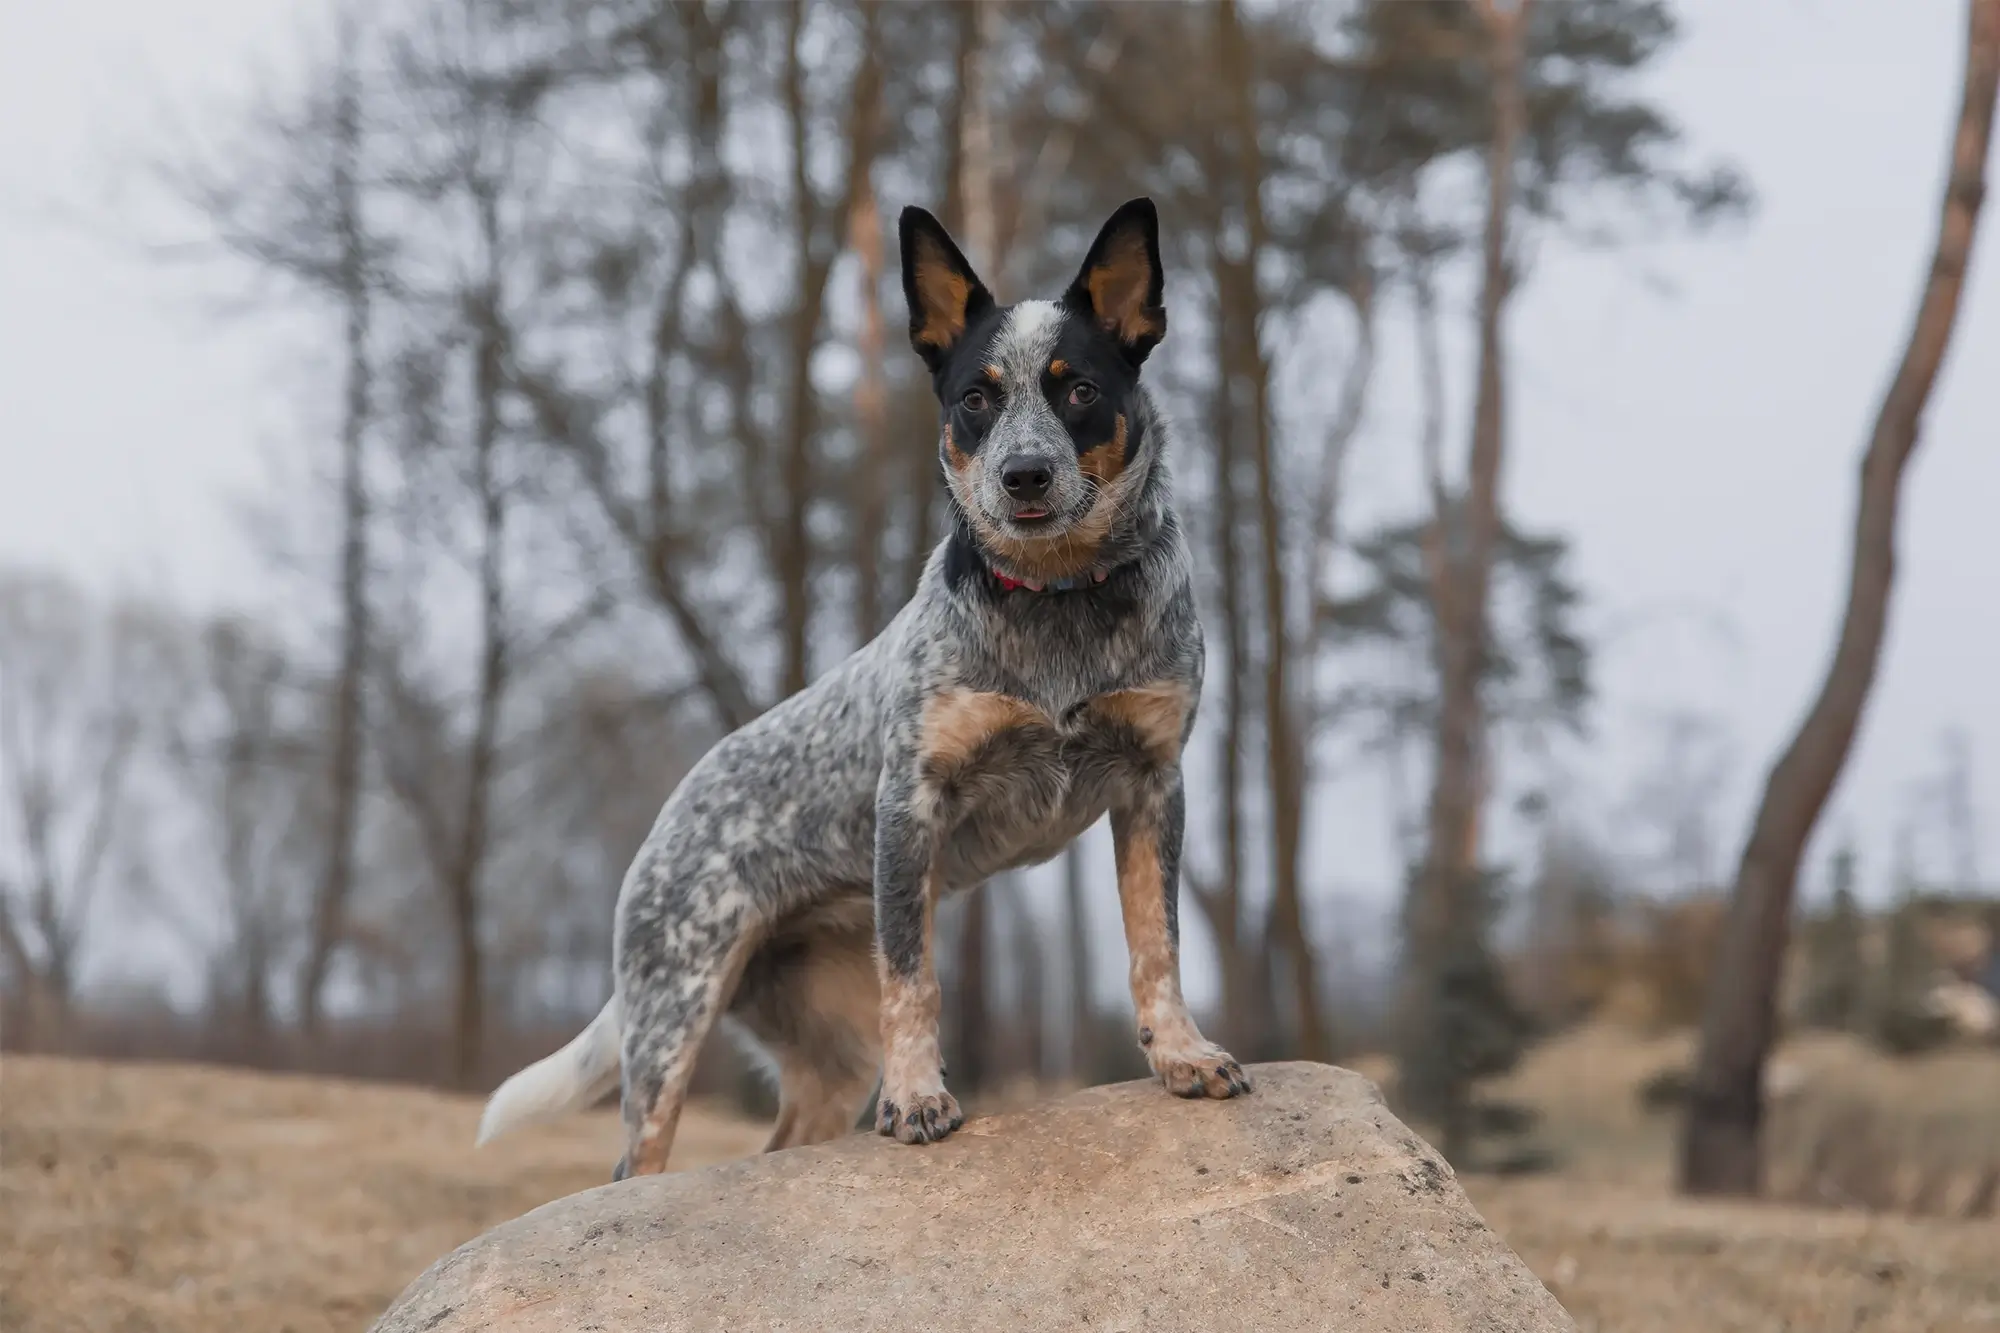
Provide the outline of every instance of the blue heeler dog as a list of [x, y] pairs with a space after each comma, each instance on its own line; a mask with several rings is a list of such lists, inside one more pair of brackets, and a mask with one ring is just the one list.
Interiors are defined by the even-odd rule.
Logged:
[[1183, 1097], [1231, 1098], [1250, 1089], [1240, 1064], [1198, 1032], [1179, 987], [1177, 907], [1185, 811], [1179, 758], [1194, 718], [1204, 660], [1187, 547], [1170, 499], [1166, 423], [1139, 379], [1144, 360], [1166, 331], [1157, 214], [1144, 198], [1113, 214], [1062, 299], [999, 307], [936, 218], [912, 207], [899, 223], [912, 342], [933, 376], [954, 530], [929, 558], [915, 597], [877, 638], [804, 690], [714, 746], [670, 797], [622, 883], [615, 925], [615, 997], [567, 1047], [507, 1080], [487, 1105], [479, 1138], [598, 1100], [621, 1080], [626, 1147], [618, 1176], [664, 1170], [697, 1050], [719, 1017], [753, 1040], [774, 1066], [782, 1105], [768, 1149], [825, 1141], [851, 1129], [880, 1073], [878, 1130], [909, 1144], [939, 1141], [963, 1122], [941, 1068], [932, 927], [938, 900], [1011, 868], [1047, 861], [1109, 811], [1140, 1044], [1165, 1087]]

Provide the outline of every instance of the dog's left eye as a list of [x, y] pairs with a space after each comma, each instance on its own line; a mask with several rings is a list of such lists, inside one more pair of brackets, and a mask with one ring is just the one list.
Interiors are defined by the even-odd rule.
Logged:
[[1099, 393], [1096, 387], [1085, 380], [1073, 386], [1068, 397], [1069, 405], [1077, 407], [1087, 407], [1098, 401]]
[[983, 412], [988, 404], [987, 396], [982, 390], [973, 389], [967, 391], [961, 398], [961, 406], [967, 411], [973, 413]]

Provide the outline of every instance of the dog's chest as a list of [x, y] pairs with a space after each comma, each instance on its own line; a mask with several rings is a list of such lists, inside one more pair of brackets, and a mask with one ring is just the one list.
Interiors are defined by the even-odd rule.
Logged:
[[946, 835], [947, 870], [954, 880], [1048, 859], [1103, 813], [1120, 788], [1151, 769], [1176, 762], [1190, 691], [1182, 683], [1164, 682], [1098, 696], [1056, 718], [1013, 696], [969, 691], [945, 691], [925, 710], [923, 771]]

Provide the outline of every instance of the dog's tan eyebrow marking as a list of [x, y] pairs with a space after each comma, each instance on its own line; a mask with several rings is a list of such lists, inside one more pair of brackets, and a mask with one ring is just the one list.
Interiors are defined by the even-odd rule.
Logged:
[[1067, 362], [1059, 358], [1051, 361], [1048, 370], [1049, 375], [1060, 377], [1065, 374], [1069, 368]]
[[995, 364], [988, 364], [983, 367], [983, 374], [987, 379], [996, 384], [1002, 383], [1003, 378], [1003, 372], [1001, 367]]

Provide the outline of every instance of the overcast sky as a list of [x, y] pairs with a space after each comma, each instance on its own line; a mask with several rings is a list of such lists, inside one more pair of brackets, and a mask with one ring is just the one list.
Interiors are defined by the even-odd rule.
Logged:
[[[1699, 0], [1684, 7], [1689, 37], [1654, 86], [1702, 151], [1740, 164], [1760, 199], [1751, 223], [1719, 237], [1594, 257], [1544, 248], [1513, 325], [1517, 382], [1506, 500], [1525, 523], [1570, 534], [1601, 631], [1599, 743], [1583, 764], [1583, 786], [1607, 809], [1643, 762], [1643, 718], [1662, 707], [1715, 711], [1737, 738], [1725, 854], [1731, 858], [1767, 763], [1817, 684], [1838, 618], [1859, 449], [1907, 327], [1932, 242], [1965, 23], [1961, 1]], [[263, 484], [270, 448], [298, 426], [282, 391], [298, 360], [264, 329], [218, 322], [189, 279], [137, 260], [130, 238], [165, 231], [139, 205], [119, 149], [156, 133], [164, 111], [235, 91], [258, 64], [284, 66], [292, 8], [247, 0], [16, 6], [0, 49], [0, 560], [58, 566], [94, 586], [157, 589], [194, 606], [257, 601], [262, 587], [230, 508]], [[1984, 827], [2000, 831], [2000, 560], [1994, 555], [2000, 472], [2000, 221], [1989, 210], [1953, 349], [1907, 490], [1891, 638], [1861, 740], [1824, 828], [1852, 831], [1877, 889], [1912, 785], [1936, 773], [1943, 729], [1968, 730]], [[1355, 778], [1315, 844], [1338, 880], [1379, 882], [1389, 859], [1375, 778]], [[1358, 494], [1400, 494], [1411, 476], [1410, 450], [1391, 410], [1356, 459]], [[1983, 856], [1989, 874], [2000, 851], [1995, 831]]]

